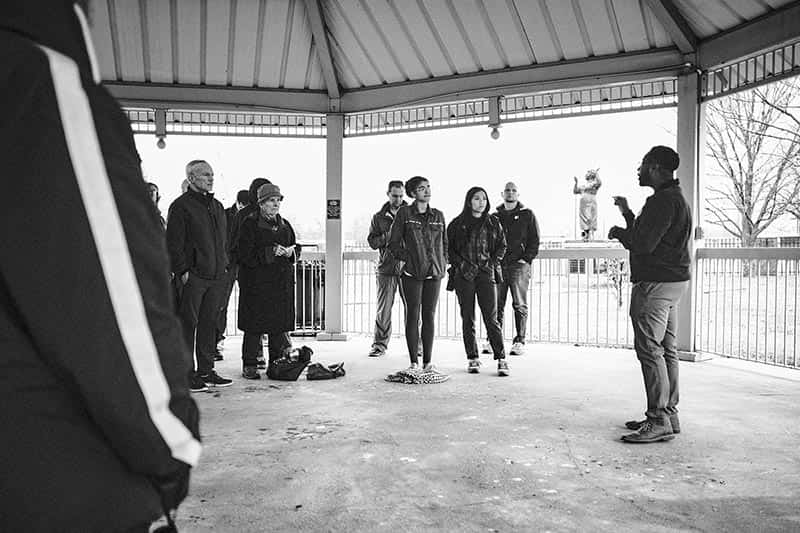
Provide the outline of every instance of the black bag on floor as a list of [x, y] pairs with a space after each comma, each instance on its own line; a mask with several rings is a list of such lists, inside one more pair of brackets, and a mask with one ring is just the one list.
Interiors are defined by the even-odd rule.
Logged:
[[344, 362], [328, 366], [327, 367], [319, 363], [314, 363], [308, 366], [308, 368], [306, 376], [308, 380], [321, 380], [334, 379], [345, 375]]
[[309, 363], [313, 352], [310, 347], [304, 346], [299, 349], [295, 349], [284, 357], [276, 360], [269, 363], [266, 375], [269, 379], [285, 381], [296, 381]]

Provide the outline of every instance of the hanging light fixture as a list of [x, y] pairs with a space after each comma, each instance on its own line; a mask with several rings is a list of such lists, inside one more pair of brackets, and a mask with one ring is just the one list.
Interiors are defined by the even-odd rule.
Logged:
[[490, 137], [494, 140], [499, 139], [500, 135], [499, 128], [501, 127], [500, 120], [500, 104], [499, 106], [500, 97], [498, 96], [488, 98], [489, 110], [489, 126], [491, 129]]

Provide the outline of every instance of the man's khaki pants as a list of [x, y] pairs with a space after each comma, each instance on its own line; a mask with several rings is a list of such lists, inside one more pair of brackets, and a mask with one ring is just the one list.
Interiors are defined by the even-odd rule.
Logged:
[[647, 410], [645, 415], [649, 418], [662, 419], [677, 413], [677, 406], [679, 399], [679, 363], [676, 340], [677, 326], [677, 305], [689, 282], [638, 282], [634, 284], [631, 295], [630, 313], [634, 332], [634, 347], [641, 365], [647, 399]]

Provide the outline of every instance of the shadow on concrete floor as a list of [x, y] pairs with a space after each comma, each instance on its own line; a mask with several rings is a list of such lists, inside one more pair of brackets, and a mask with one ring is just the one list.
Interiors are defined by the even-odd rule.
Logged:
[[434, 362], [452, 378], [440, 385], [406, 385], [383, 382], [383, 376], [408, 364], [399, 339], [393, 340], [389, 355], [378, 359], [366, 358], [370, 339], [355, 338], [345, 343], [306, 342], [315, 350], [315, 359], [330, 363], [344, 361], [348, 376], [329, 382], [246, 381], [240, 378], [239, 339], [231, 338], [218, 371], [237, 380], [231, 388], [195, 395], [201, 408], [205, 453], [193, 476], [191, 494], [179, 512], [179, 526], [186, 531], [476, 531], [800, 531], [800, 433], [797, 412], [800, 401], [800, 371], [778, 370], [771, 376], [716, 361], [682, 364], [681, 434], [672, 442], [637, 446], [620, 443], [623, 421], [642, 416], [644, 397], [638, 363], [632, 351], [530, 344], [526, 356], [509, 358], [512, 376], [499, 378], [489, 355], [480, 374], [468, 375], [460, 342], [436, 341]]

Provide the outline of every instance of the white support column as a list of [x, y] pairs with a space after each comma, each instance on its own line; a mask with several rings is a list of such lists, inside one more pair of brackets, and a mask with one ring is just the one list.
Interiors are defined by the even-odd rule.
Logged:
[[707, 358], [695, 351], [695, 331], [697, 271], [696, 249], [702, 237], [701, 225], [703, 216], [702, 181], [704, 170], [706, 122], [705, 117], [705, 104], [700, 103], [700, 75], [695, 72], [681, 74], [678, 79], [677, 150], [680, 157], [680, 164], [677, 173], [685, 197], [690, 206], [693, 219], [693, 231], [690, 247], [692, 259], [692, 278], [689, 288], [680, 301], [678, 323], [678, 348], [682, 360], [696, 361]]
[[326, 207], [325, 300], [325, 331], [317, 335], [317, 340], [348, 340], [342, 332], [342, 315], [343, 255], [342, 204], [342, 179], [344, 116], [339, 113], [328, 113], [327, 118], [326, 183]]

